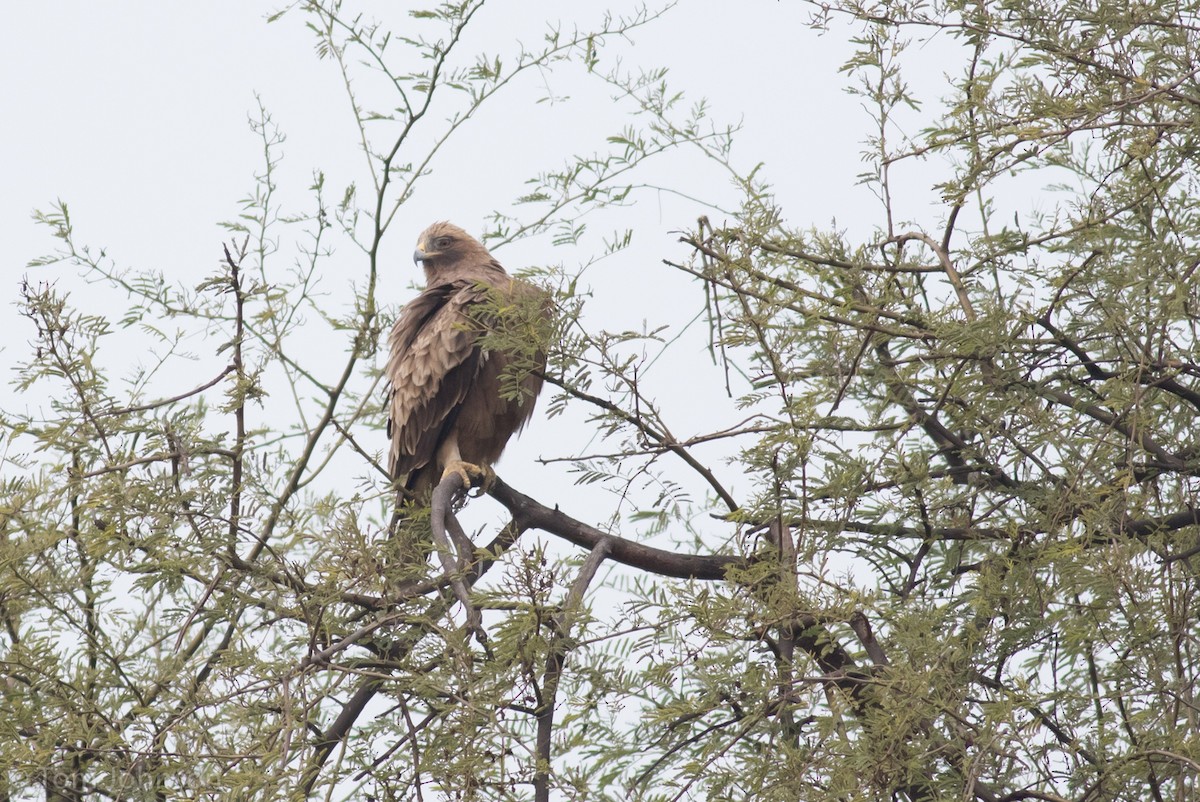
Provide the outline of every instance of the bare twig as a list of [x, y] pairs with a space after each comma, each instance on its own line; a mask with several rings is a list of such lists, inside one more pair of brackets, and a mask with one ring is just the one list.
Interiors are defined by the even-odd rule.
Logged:
[[107, 410], [97, 413], [97, 417], [120, 416], [157, 409], [199, 394], [211, 388], [220, 382], [224, 377], [237, 370], [237, 365], [231, 364], [225, 367], [215, 378], [193, 389], [177, 395], [145, 404]]

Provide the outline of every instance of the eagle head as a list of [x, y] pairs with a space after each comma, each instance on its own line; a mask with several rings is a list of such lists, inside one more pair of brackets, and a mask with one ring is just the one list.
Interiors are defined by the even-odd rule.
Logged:
[[483, 245], [461, 228], [447, 222], [438, 222], [429, 226], [419, 237], [413, 255], [414, 263], [420, 263], [429, 279], [457, 267], [480, 266], [495, 262]]

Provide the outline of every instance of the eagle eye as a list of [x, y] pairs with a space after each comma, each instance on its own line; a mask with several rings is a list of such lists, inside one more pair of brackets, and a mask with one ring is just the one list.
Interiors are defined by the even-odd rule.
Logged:
[[435, 247], [439, 250], [443, 250], [449, 247], [453, 242], [453, 238], [449, 236], [443, 236], [437, 238], [434, 243]]

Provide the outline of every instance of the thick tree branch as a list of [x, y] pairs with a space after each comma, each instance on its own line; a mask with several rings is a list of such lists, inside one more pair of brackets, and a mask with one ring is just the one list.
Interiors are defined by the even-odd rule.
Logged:
[[[1048, 332], [1058, 344], [1072, 353], [1079, 361], [1091, 378], [1101, 381], [1117, 378], [1118, 373], [1101, 367], [1077, 342], [1053, 325], [1047, 313], [1038, 319], [1038, 324]], [[1134, 377], [1135, 381], [1145, 386], [1159, 388], [1189, 403], [1200, 411], [1200, 393], [1182, 385], [1172, 376], [1162, 376], [1145, 373], [1139, 370]], [[1168, 366], [1162, 364], [1153, 367], [1159, 370]]]
[[685, 555], [648, 546], [609, 534], [574, 519], [557, 509], [551, 509], [512, 488], [498, 478], [487, 492], [509, 510], [515, 521], [527, 528], [536, 528], [555, 535], [581, 547], [592, 549], [606, 539], [611, 541], [610, 559], [663, 576], [704, 580], [725, 580], [728, 569], [742, 563], [741, 558], [724, 555]]

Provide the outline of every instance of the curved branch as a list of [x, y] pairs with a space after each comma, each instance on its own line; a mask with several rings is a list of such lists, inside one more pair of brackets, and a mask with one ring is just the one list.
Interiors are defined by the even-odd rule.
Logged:
[[697, 555], [681, 554], [644, 545], [607, 533], [574, 519], [557, 509], [552, 509], [510, 487], [497, 477], [494, 483], [486, 492], [507, 508], [516, 522], [528, 528], [536, 528], [562, 538], [578, 546], [594, 549], [603, 541], [610, 540], [611, 550], [608, 556], [617, 562], [662, 576], [715, 581], [725, 579], [728, 569], [746, 564], [745, 559], [729, 555]]
[[457, 599], [463, 606], [467, 621], [467, 628], [476, 635], [480, 643], [486, 647], [486, 635], [483, 630], [481, 616], [470, 600], [462, 575], [462, 566], [469, 555], [456, 554], [447, 535], [447, 527], [456, 532], [462, 531], [451, 509], [454, 496], [466, 489], [463, 476], [456, 472], [448, 472], [440, 481], [433, 493], [431, 501], [431, 530], [433, 542], [445, 575], [451, 586]]
[[920, 232], [909, 232], [891, 238], [887, 241], [900, 246], [910, 241], [917, 241], [921, 242], [930, 248], [938, 258], [940, 264], [955, 292], [967, 321], [971, 323], [975, 322], [977, 317], [965, 286], [949, 255], [948, 250], [927, 234]]

